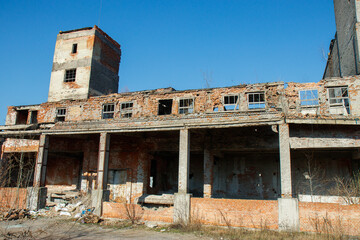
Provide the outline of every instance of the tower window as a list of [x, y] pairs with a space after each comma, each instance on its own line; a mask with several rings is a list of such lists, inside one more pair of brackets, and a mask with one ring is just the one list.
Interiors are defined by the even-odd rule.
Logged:
[[64, 82], [75, 82], [76, 76], [76, 69], [68, 69], [67, 71], [66, 69], [65, 76]]
[[103, 111], [102, 118], [105, 119], [112, 119], [114, 116], [115, 108], [115, 104], [113, 103], [107, 103], [109, 104], [104, 104], [103, 107]]
[[72, 53], [71, 51], [72, 54], [77, 53], [77, 43], [76, 43], [72, 45]]
[[65, 121], [66, 112], [66, 108], [58, 108], [56, 111], [56, 122], [63, 121]]

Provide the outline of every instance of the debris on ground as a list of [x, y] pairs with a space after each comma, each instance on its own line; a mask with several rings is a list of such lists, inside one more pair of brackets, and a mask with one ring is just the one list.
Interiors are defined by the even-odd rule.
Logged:
[[94, 214], [91, 212], [87, 212], [79, 219], [81, 223], [98, 223], [103, 220], [98, 216]]
[[21, 219], [31, 217], [31, 216], [28, 210], [26, 209], [11, 209], [6, 212], [3, 212], [1, 218], [1, 220], [6, 221]]

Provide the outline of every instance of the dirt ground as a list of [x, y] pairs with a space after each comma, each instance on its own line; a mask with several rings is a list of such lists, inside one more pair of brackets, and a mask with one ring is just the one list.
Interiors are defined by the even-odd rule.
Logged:
[[151, 229], [144, 226], [133, 227], [129, 226], [102, 225], [96, 224], [84, 224], [60, 217], [51, 218], [43, 217], [35, 220], [28, 219], [24, 219], [12, 221], [4, 221], [0, 222], [0, 239], [141, 239], [168, 239], [172, 240], [179, 239], [187, 239], [191, 240], [200, 239], [211, 239], [206, 237], [195, 236], [195, 234], [167, 232], [166, 227], [158, 227], [155, 229]]

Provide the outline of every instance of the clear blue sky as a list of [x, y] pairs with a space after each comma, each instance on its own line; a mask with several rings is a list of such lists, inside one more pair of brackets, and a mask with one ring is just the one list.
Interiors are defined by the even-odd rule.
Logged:
[[[120, 90], [127, 88], [131, 91], [160, 88], [170, 86], [179, 90], [205, 87], [204, 73], [209, 78], [211, 87], [229, 86], [246, 83], [282, 81], [289, 82], [316, 82], [321, 80], [326, 62], [323, 55], [323, 49], [327, 54], [330, 41], [336, 32], [333, 5], [331, 0], [194, 0], [102, 0], [100, 20], [99, 26], [122, 46], [122, 58], [120, 66]], [[46, 101], [47, 97], [56, 36], [60, 30], [68, 30], [96, 25], [99, 23], [99, 11], [101, 0], [87, 1], [54, 0], [32, 1], [25, 0], [11, 1], [2, 0], [0, 4], [0, 53], [1, 86], [0, 103], [0, 124], [4, 124], [8, 105], [21, 105], [38, 104]]]

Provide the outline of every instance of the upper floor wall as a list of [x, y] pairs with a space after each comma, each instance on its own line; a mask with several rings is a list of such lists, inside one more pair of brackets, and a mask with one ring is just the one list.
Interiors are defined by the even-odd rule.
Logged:
[[67, 100], [56, 102], [49, 102], [33, 106], [9, 107], [6, 121], [6, 125], [13, 125], [37, 123], [72, 122], [95, 121], [101, 120], [106, 121], [133, 121], [137, 119], [146, 119], [158, 121], [177, 118], [195, 118], [203, 116], [224, 117], [236, 116], [240, 114], [247, 116], [257, 116], [275, 114], [293, 118], [345, 118], [354, 119], [360, 117], [360, 101], [359, 97], [360, 83], [360, 77], [355, 77], [326, 79], [316, 83], [289, 83], [285, 85], [281, 82], [245, 85], [231, 87], [208, 89], [177, 91], [171, 88], [128, 93], [113, 94], [81, 100]]

